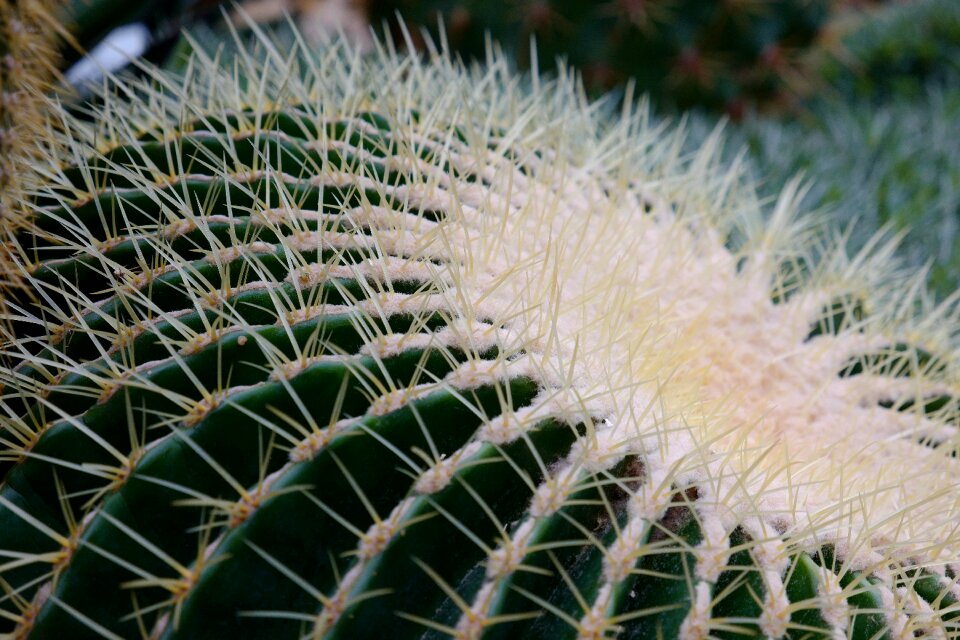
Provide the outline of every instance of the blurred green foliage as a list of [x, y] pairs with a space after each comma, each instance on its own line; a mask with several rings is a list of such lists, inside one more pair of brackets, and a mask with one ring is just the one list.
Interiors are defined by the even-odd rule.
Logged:
[[893, 4], [863, 21], [843, 40], [841, 55], [828, 59], [819, 72], [827, 83], [846, 97], [864, 97], [874, 101], [907, 96], [921, 96], [929, 83], [955, 83], [960, 77], [960, 0], [915, 0], [905, 4]]

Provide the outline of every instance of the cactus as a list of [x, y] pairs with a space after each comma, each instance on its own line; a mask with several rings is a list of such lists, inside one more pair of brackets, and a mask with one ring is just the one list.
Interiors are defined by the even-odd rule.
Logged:
[[[557, 55], [583, 70], [586, 87], [598, 94], [632, 79], [642, 91], [650, 93], [662, 107], [666, 102], [682, 108], [697, 106], [723, 110], [737, 118], [748, 108], [790, 108], [805, 91], [810, 79], [803, 57], [828, 19], [830, 0], [779, 0], [773, 2], [702, 0], [620, 0], [608, 2], [558, 2], [547, 0], [514, 0], [503, 6], [477, 0], [461, 0], [457, 2], [424, 2], [409, 0], [381, 0], [370, 5], [374, 24], [400, 16], [407, 22], [429, 28], [436, 38], [439, 17], [452, 47], [467, 58], [483, 59], [487, 35], [501, 43], [525, 65], [538, 65], [540, 70], [553, 71]], [[535, 39], [537, 56], [529, 45]]]
[[0, 0], [0, 224], [5, 224], [15, 217], [15, 207], [20, 195], [23, 168], [20, 163], [28, 162], [32, 155], [31, 142], [41, 124], [35, 116], [41, 93], [47, 89], [54, 75], [56, 59], [56, 37], [63, 32], [54, 17], [50, 2], [39, 0], [31, 2], [17, 2], [13, 0]]
[[[862, 98], [821, 100], [811, 108], [812, 121], [780, 122], [760, 119], [737, 124], [727, 128], [727, 147], [749, 147], [748, 159], [760, 181], [762, 194], [772, 197], [794, 176], [801, 173], [812, 182], [803, 205], [830, 210], [851, 229], [848, 246], [857, 247], [867, 243], [879, 228], [890, 227], [906, 233], [897, 253], [906, 264], [918, 269], [928, 265], [928, 286], [942, 300], [954, 294], [960, 284], [960, 149], [952, 141], [960, 137], [960, 92], [931, 82], [918, 97], [893, 96], [879, 104]], [[706, 118], [694, 119], [692, 139], [709, 134], [715, 124]]]
[[16, 638], [404, 638], [907, 637], [956, 637], [960, 625], [956, 319], [948, 307], [930, 307], [918, 278], [899, 272], [883, 239], [854, 257], [812, 218], [796, 215], [796, 184], [787, 189], [769, 217], [738, 169], [719, 162], [717, 136], [687, 158], [680, 131], [667, 130], [629, 99], [618, 117], [584, 99], [574, 74], [520, 79], [496, 56], [485, 68], [455, 65], [442, 50], [428, 59], [406, 58], [384, 44], [368, 59], [339, 44], [316, 54], [261, 43], [225, 65], [197, 49], [183, 77], [152, 70], [146, 80], [121, 82], [83, 121], [54, 108], [50, 134], [36, 141], [44, 160], [32, 164], [27, 220], [6, 238], [20, 285], [6, 287], [0, 370], [0, 630]]

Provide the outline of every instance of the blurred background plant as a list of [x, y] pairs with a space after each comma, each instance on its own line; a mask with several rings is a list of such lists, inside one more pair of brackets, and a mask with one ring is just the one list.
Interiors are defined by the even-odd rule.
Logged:
[[[818, 44], [824, 52], [817, 67], [819, 90], [806, 99], [799, 117], [749, 118], [730, 126], [730, 151], [745, 145], [763, 193], [771, 196], [797, 172], [807, 176], [810, 186], [806, 205], [830, 211], [851, 228], [851, 245], [860, 247], [879, 227], [888, 226], [894, 231], [907, 231], [900, 254], [909, 266], [930, 265], [928, 284], [940, 300], [956, 292], [960, 281], [960, 3], [955, 0], [917, 0], [910, 2], [886, 3], [838, 15], [834, 30]], [[700, 131], [711, 127], [716, 118], [700, 113]]]
[[740, 117], [746, 107], [782, 108], [807, 92], [810, 47], [827, 23], [830, 0], [793, 0], [782, 2], [755, 0], [621, 0], [593, 1], [508, 0], [504, 5], [477, 0], [379, 0], [371, 6], [375, 24], [386, 19], [396, 34], [401, 20], [411, 26], [426, 26], [435, 40], [443, 23], [450, 45], [464, 57], [483, 59], [487, 33], [525, 68], [536, 62], [542, 72], [554, 69], [558, 58], [563, 58], [581, 71], [586, 89], [593, 94], [605, 92], [631, 80], [659, 106], [682, 109], [698, 106], [721, 109]]
[[[585, 90], [593, 96], [607, 93], [615, 100], [628, 80], [650, 97], [658, 117], [676, 119], [686, 114], [692, 147], [725, 120], [731, 156], [746, 148], [748, 165], [759, 182], [761, 193], [772, 198], [798, 172], [809, 180], [805, 208], [831, 211], [850, 231], [852, 247], [862, 245], [877, 229], [908, 230], [900, 254], [910, 266], [930, 265], [929, 284], [940, 299], [956, 291], [960, 277], [960, 0], [507, 0], [503, 3], [469, 0], [250, 0], [234, 5], [215, 0], [71, 0], [63, 5], [62, 16], [74, 39], [61, 47], [62, 68], [76, 85], [97, 81], [99, 65], [115, 71], [122, 65], [105, 55], [115, 48], [176, 70], [192, 45], [216, 50], [231, 32], [265, 24], [282, 35], [295, 23], [308, 41], [317, 44], [330, 37], [348, 37], [362, 49], [372, 46], [372, 31], [385, 32], [418, 48], [440, 37], [441, 24], [452, 51], [465, 59], [483, 59], [488, 40], [497, 41], [523, 69], [534, 65], [549, 74], [561, 57], [582, 71]], [[103, 62], [81, 59], [82, 52], [96, 51], [99, 42]]]

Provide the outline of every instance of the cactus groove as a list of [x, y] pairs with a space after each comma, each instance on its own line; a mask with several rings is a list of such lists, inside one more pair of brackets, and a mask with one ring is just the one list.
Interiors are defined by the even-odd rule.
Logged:
[[908, 294], [883, 242], [853, 258], [796, 210], [791, 190], [766, 219], [747, 182], [718, 164], [714, 140], [691, 159], [681, 154], [680, 133], [666, 133], [631, 103], [618, 118], [583, 100], [572, 77], [518, 79], [496, 58], [484, 69], [402, 57], [387, 46], [367, 59], [337, 45], [317, 54], [261, 42], [226, 65], [197, 53], [184, 78], [152, 71], [147, 81], [119, 83], [87, 123], [57, 112], [23, 207], [28, 222], [6, 234], [10, 253], [0, 349], [0, 632], [19, 638], [738, 638], [887, 638], [960, 636], [960, 519], [954, 315]]

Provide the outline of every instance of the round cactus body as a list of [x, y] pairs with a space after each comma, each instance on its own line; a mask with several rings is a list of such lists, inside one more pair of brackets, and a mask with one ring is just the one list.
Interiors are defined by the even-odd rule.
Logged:
[[226, 66], [198, 54], [182, 78], [151, 72], [147, 81], [122, 84], [83, 122], [56, 110], [23, 207], [28, 224], [10, 232], [2, 343], [0, 457], [0, 631], [28, 638], [732, 638], [955, 637], [960, 624], [960, 511], [954, 319], [945, 308], [929, 309], [915, 282], [895, 272], [885, 243], [851, 259], [808, 219], [794, 216], [796, 190], [788, 191], [768, 218], [737, 170], [720, 166], [714, 138], [688, 158], [681, 141], [631, 105], [617, 118], [583, 99], [573, 78], [518, 80], [500, 60], [480, 69], [396, 56], [389, 48], [365, 59], [337, 46], [315, 56], [265, 47]]

